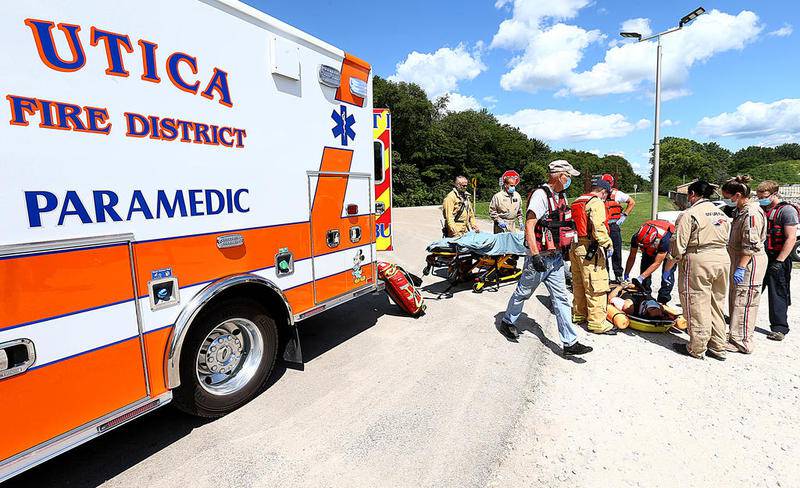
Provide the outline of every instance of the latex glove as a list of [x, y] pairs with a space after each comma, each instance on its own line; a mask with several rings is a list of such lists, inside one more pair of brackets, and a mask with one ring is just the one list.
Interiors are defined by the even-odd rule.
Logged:
[[675, 268], [673, 267], [672, 269], [666, 270], [662, 272], [662, 278], [668, 282], [672, 282], [674, 278], [674, 274]]
[[739, 285], [743, 283], [744, 279], [744, 275], [746, 270], [746, 268], [742, 267], [737, 267], [733, 275], [733, 280], [735, 284], [735, 285]]
[[614, 250], [613, 247], [609, 247], [606, 251], [606, 254], [607, 260], [611, 260], [611, 258], [613, 255]]
[[628, 216], [628, 214], [624, 212], [623, 211], [621, 215], [618, 219], [617, 222], [616, 222], [618, 226], [620, 226], [624, 223]]
[[500, 229], [507, 230], [507, 225], [504, 221], [500, 221], [499, 223], [498, 221], [498, 226]]
[[630, 275], [626, 273], [625, 275], [624, 273], [623, 281], [626, 282], [630, 282]]
[[534, 270], [541, 273], [546, 272], [547, 268], [543, 259], [539, 254], [531, 256], [532, 264]]

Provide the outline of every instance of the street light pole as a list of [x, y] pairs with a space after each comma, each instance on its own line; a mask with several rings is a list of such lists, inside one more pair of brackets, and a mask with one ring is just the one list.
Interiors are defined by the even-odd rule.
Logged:
[[661, 90], [661, 67], [662, 53], [661, 36], [678, 31], [705, 12], [704, 7], [699, 7], [682, 18], [681, 18], [678, 26], [648, 37], [643, 37], [640, 33], [634, 32], [620, 32], [621, 37], [637, 39], [640, 42], [656, 39], [657, 43], [656, 75], [655, 106], [654, 136], [653, 151], [653, 173], [652, 206], [652, 219], [657, 219], [658, 211], [660, 170], [660, 112]]
[[662, 51], [661, 38], [659, 34], [657, 45], [656, 76], [655, 105], [654, 138], [654, 156], [653, 179], [652, 202], [652, 219], [656, 220], [658, 216], [659, 188], [660, 174], [660, 109], [661, 87], [661, 67]]

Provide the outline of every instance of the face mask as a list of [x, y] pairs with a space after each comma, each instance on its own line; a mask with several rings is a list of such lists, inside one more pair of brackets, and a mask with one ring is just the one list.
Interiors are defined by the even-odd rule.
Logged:
[[572, 180], [569, 176], [564, 184], [564, 189], [565, 191], [570, 187]]
[[507, 191], [508, 193], [513, 195], [513, 194], [515, 191], [515, 186], [509, 186], [507, 189]]
[[723, 199], [724, 204], [729, 207], [735, 207], [736, 205], [736, 204], [733, 200], [729, 199]]
[[772, 198], [770, 197], [772, 196], [760, 199], [759, 198], [759, 202], [760, 206], [767, 207], [771, 205], [772, 203]]

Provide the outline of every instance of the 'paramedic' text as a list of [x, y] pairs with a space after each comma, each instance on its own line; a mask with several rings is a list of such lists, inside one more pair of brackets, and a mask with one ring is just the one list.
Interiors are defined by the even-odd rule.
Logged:
[[77, 191], [66, 191], [62, 196], [49, 191], [25, 191], [25, 200], [30, 227], [43, 227], [45, 218], [58, 226], [80, 221], [83, 224], [197, 216], [242, 213], [251, 211], [242, 199], [250, 193], [247, 188], [239, 189], [195, 189], [170, 191], [160, 190], [146, 194], [140, 190], [136, 190], [122, 199], [120, 194], [109, 190], [95, 190], [88, 194], [79, 195]]

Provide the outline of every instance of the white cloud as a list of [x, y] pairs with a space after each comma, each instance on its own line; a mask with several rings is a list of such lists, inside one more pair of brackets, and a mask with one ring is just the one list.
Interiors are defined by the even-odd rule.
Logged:
[[591, 0], [499, 0], [494, 4], [498, 9], [508, 5], [512, 6], [512, 17], [502, 22], [492, 40], [489, 48], [502, 48], [523, 53], [513, 58], [510, 64], [511, 69], [501, 77], [501, 86], [506, 90], [521, 90], [534, 92], [542, 88], [555, 88], [578, 66], [585, 48], [592, 43], [600, 40], [604, 37], [599, 30], [588, 31], [577, 26], [558, 23], [547, 25], [548, 23], [575, 17], [581, 9], [589, 4]]
[[670, 119], [666, 119], [660, 123], [661, 127], [668, 127], [675, 126], [679, 124], [679, 121], [674, 121]]
[[622, 23], [620, 28], [620, 32], [633, 32], [638, 33], [642, 35], [642, 37], [648, 37], [652, 34], [652, 30], [650, 26], [650, 19], [644, 18], [635, 18], [626, 20]]
[[723, 113], [713, 117], [705, 117], [698, 122], [696, 130], [700, 134], [711, 138], [722, 137], [733, 137], [738, 139], [761, 138], [761, 145], [769, 146], [794, 141], [800, 134], [800, 99], [784, 99], [769, 103], [748, 101], [738, 106], [735, 112], [729, 113]]
[[644, 129], [649, 128], [651, 124], [650, 120], [646, 119], [641, 119], [636, 123], [635, 128], [638, 129]]
[[449, 100], [446, 109], [449, 112], [459, 112], [467, 110], [479, 110], [483, 107], [478, 100], [471, 96], [462, 95], [456, 92], [451, 92], [446, 94]]
[[768, 35], [778, 37], [785, 37], [791, 35], [793, 32], [793, 28], [789, 23], [785, 23], [782, 27], [776, 30], [769, 32]]
[[[515, 0], [511, 19], [503, 20], [489, 47], [509, 49], [520, 53], [511, 61], [509, 71], [502, 76], [501, 85], [504, 89], [534, 92], [540, 89], [555, 89], [557, 96], [574, 95], [584, 97], [652, 90], [655, 73], [656, 41], [636, 42], [610, 42], [602, 61], [583, 71], [576, 71], [585, 49], [593, 43], [601, 41], [606, 37], [597, 30], [588, 31], [579, 27], [561, 23], [547, 25], [548, 20], [573, 18], [589, 1], [570, 0], [559, 15], [554, 14], [549, 1]], [[733, 50], [740, 50], [755, 40], [763, 29], [756, 14], [745, 10], [735, 16], [713, 9], [680, 31], [663, 37], [662, 97], [665, 101], [691, 93], [684, 87], [691, 68], [696, 64], [705, 62], [718, 53]], [[635, 18], [622, 23], [623, 30], [631, 30], [646, 34], [651, 33], [649, 19]], [[498, 6], [511, 5], [511, 0], [497, 1]], [[529, 7], [532, 13], [522, 8]]]
[[455, 48], [443, 47], [432, 53], [411, 52], [404, 61], [397, 64], [395, 74], [388, 78], [393, 81], [403, 81], [417, 83], [423, 88], [431, 100], [445, 93], [455, 91], [458, 87], [458, 83], [463, 80], [471, 80], [487, 69], [480, 59], [480, 52], [481, 46], [476, 46], [475, 52], [469, 52], [464, 44], [460, 44]]
[[605, 156], [617, 156], [625, 158], [625, 152], [623, 151], [614, 151], [612, 152], [606, 153]]
[[[742, 11], [736, 16], [714, 10], [699, 18], [679, 32], [666, 36], [662, 40], [663, 47], [662, 80], [664, 86], [662, 96], [665, 100], [685, 95], [689, 92], [681, 86], [686, 82], [692, 65], [705, 62], [718, 53], [733, 50], [740, 50], [756, 39], [763, 28], [754, 12]], [[654, 81], [656, 40], [647, 42], [625, 43], [611, 48], [606, 52], [604, 60], [586, 71], [573, 73], [565, 82], [567, 93], [580, 96], [592, 96], [616, 93], [629, 93], [640, 89], [646, 81], [648, 89]]]
[[622, 137], [636, 130], [639, 123], [632, 123], [621, 114], [611, 114], [607, 115], [550, 109], [541, 110], [535, 109], [524, 109], [515, 113], [497, 116], [499, 121], [518, 128], [527, 135], [547, 142], [554, 141], [570, 141], [593, 140], [609, 138]]

